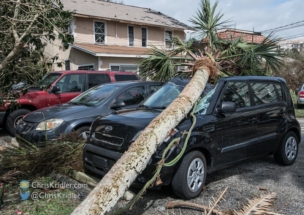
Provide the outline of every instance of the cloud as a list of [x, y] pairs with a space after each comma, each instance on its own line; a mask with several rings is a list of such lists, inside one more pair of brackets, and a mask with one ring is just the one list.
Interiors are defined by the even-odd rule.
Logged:
[[[239, 29], [261, 31], [271, 29], [304, 20], [303, 14], [304, 2], [303, 0], [227, 0], [218, 2], [218, 11], [221, 11], [224, 15], [224, 20], [231, 19], [231, 27]], [[189, 20], [195, 15], [199, 8], [200, 0], [155, 0], [151, 1], [141, 0], [123, 0], [124, 4], [150, 8], [159, 11], [191, 26], [192, 24]], [[283, 31], [276, 32], [276, 36], [283, 37], [287, 37], [293, 35], [304, 34], [304, 21], [303, 26]], [[211, 0], [211, 4], [215, 4], [215, 0]]]

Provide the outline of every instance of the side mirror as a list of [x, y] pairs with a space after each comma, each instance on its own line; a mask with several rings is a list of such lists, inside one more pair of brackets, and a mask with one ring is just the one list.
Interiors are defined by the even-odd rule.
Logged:
[[126, 105], [122, 100], [118, 100], [113, 104], [112, 103], [111, 108], [115, 109], [116, 108], [120, 108], [126, 106]]
[[60, 91], [60, 88], [57, 86], [53, 86], [51, 90], [51, 92], [55, 93]]
[[219, 111], [221, 113], [232, 113], [236, 111], [236, 104], [233, 102], [224, 102], [226, 101], [222, 102], [221, 107]]

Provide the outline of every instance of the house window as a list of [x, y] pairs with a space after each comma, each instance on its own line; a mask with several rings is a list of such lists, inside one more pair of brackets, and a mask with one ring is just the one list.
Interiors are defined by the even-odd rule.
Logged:
[[173, 48], [172, 41], [172, 31], [165, 31], [165, 47], [169, 49]]
[[70, 60], [65, 60], [65, 70], [70, 70]]
[[120, 64], [122, 65], [111, 65], [110, 67], [112, 72], [113, 71], [130, 71], [137, 72], [138, 68], [138, 66], [136, 65], [126, 65]]
[[147, 28], [142, 28], [142, 47], [147, 47]]
[[94, 70], [94, 65], [92, 64], [88, 65], [84, 65], [78, 66], [78, 70]]
[[98, 43], [105, 43], [105, 24], [102, 22], [94, 22], [95, 38], [95, 42]]
[[129, 41], [129, 46], [134, 46], [134, 27], [132, 26], [128, 26]]

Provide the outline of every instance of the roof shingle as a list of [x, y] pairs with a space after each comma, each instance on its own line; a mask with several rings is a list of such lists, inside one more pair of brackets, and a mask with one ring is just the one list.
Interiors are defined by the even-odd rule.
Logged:
[[76, 11], [75, 16], [86, 16], [98, 18], [104, 18], [108, 20], [119, 21], [126, 21], [130, 23], [165, 27], [166, 28], [183, 30], [192, 28], [183, 23], [171, 17], [149, 8], [145, 8], [115, 3], [107, 2], [100, 0], [61, 0], [64, 6], [64, 10]]

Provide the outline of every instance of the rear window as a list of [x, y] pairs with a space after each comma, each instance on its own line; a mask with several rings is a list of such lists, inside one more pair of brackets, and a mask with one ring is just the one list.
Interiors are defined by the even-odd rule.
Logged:
[[111, 80], [108, 74], [88, 74], [88, 84], [89, 88], [90, 88], [97, 85], [105, 83], [107, 83], [111, 82]]
[[127, 75], [121, 74], [118, 74], [114, 75], [116, 81], [125, 81], [134, 80], [138, 80], [138, 77], [135, 75]]

